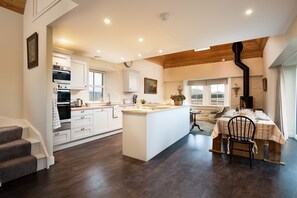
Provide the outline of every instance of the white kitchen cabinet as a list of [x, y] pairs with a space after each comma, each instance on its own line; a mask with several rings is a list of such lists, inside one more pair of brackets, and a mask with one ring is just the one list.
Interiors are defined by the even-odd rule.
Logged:
[[114, 117], [111, 115], [110, 130], [114, 130], [121, 129], [122, 127], [122, 112], [119, 112], [118, 115], [118, 117]]
[[68, 55], [61, 54], [57, 53], [53, 53], [52, 60], [52, 64], [55, 65], [65, 67], [70, 67], [70, 56]]
[[84, 115], [80, 116], [73, 116], [71, 119], [71, 128], [79, 127], [83, 127], [88, 125], [92, 125], [93, 123], [93, 115]]
[[93, 127], [91, 126], [84, 126], [86, 127], [82, 127], [72, 128], [71, 131], [71, 140], [78, 140], [93, 135]]
[[63, 130], [65, 131], [54, 132], [53, 135], [53, 144], [54, 146], [57, 145], [63, 144], [69, 142], [70, 142], [70, 130]]
[[72, 111], [71, 114], [71, 141], [76, 140], [78, 140], [93, 135], [93, 110], [82, 110], [78, 111]]
[[103, 108], [101, 109], [94, 109], [94, 134], [100, 134], [109, 131], [110, 125], [111, 108]]
[[137, 92], [139, 88], [139, 72], [134, 70], [124, 70], [123, 73], [123, 91], [126, 92]]
[[71, 62], [71, 89], [86, 89], [87, 87], [87, 76], [88, 72], [87, 63], [82, 61], [72, 59]]

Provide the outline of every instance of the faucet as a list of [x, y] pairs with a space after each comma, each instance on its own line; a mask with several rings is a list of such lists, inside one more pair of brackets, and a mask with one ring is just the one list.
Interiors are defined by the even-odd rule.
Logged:
[[110, 97], [110, 93], [108, 93], [107, 96], [108, 100], [107, 105], [110, 106], [111, 104]]

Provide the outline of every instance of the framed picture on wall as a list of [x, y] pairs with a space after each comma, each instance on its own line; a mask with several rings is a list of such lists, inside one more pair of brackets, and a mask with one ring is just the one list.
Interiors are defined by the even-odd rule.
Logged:
[[144, 78], [144, 93], [147, 94], [157, 94], [157, 80], [148, 78]]
[[36, 31], [35, 33], [31, 35], [31, 36], [27, 38], [27, 55], [28, 69], [30, 69], [38, 66], [38, 35]]

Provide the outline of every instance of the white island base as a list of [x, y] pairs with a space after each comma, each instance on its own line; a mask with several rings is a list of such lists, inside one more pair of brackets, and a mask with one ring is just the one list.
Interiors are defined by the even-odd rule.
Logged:
[[146, 162], [170, 146], [189, 133], [189, 107], [182, 107], [170, 106], [162, 109], [157, 107], [153, 110], [139, 109], [123, 110], [123, 155], [138, 159]]

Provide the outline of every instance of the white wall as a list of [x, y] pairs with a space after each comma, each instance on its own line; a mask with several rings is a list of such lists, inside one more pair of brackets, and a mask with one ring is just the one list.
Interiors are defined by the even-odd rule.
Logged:
[[[164, 69], [164, 77], [165, 91], [164, 98], [166, 103], [173, 103], [169, 96], [172, 94], [176, 94], [179, 84], [184, 86], [184, 93], [187, 98], [184, 102], [184, 104], [190, 104], [189, 95], [189, 88], [185, 85], [182, 84], [189, 80], [200, 80], [207, 79], [228, 78], [232, 80], [229, 83], [229, 87], [225, 94], [230, 95], [229, 103], [231, 107], [238, 107], [239, 99], [242, 94], [243, 87], [242, 86], [242, 78], [243, 72], [240, 68], [235, 65], [233, 61], [228, 61], [222, 62], [203, 64], [183, 67], [170, 68]], [[262, 82], [263, 68], [263, 58], [252, 58], [250, 59], [244, 59], [243, 61], [250, 69], [250, 93], [254, 98], [254, 106], [257, 108], [263, 108]], [[238, 97], [235, 97], [231, 87], [233, 87], [236, 82], [241, 88], [238, 92]]]
[[[52, 111], [51, 106], [52, 91], [51, 87], [52, 77], [52, 67], [51, 62], [52, 52], [51, 39], [52, 31], [46, 26], [75, 7], [75, 3], [69, 0], [60, 1], [37, 19], [33, 21], [33, 0], [27, 0], [25, 10], [23, 17], [23, 22], [24, 26], [23, 31], [23, 88], [24, 92], [23, 97], [23, 117], [32, 125], [37, 129], [42, 136], [46, 144], [49, 155], [52, 155], [53, 151], [52, 120]], [[27, 67], [27, 59], [26, 55], [27, 51], [26, 46], [26, 39], [35, 32], [38, 32], [38, 52], [39, 58], [38, 67], [29, 70]]]
[[[233, 61], [228, 61], [224, 62], [220, 62], [204, 64], [181, 67], [169, 68], [164, 69], [164, 81], [172, 81], [193, 80], [212, 79], [221, 78], [236, 77], [244, 75], [241, 69], [235, 65]], [[241, 61], [250, 68], [250, 76], [256, 76], [263, 75], [263, 58], [252, 58], [250, 59], [245, 59]]]
[[0, 7], [0, 27], [2, 27], [0, 33], [0, 58], [1, 62], [0, 83], [0, 89], [1, 93], [0, 102], [1, 106], [0, 111], [0, 115], [3, 116], [13, 118], [22, 118], [23, 111], [22, 108], [22, 99], [23, 91], [22, 84], [23, 74], [22, 70], [23, 60], [23, 46], [22, 42], [23, 22], [23, 17], [22, 15], [4, 8]]
[[263, 52], [264, 70], [264, 75], [267, 79], [267, 92], [264, 93], [264, 109], [272, 120], [274, 120], [275, 113], [276, 99], [276, 86], [277, 74], [277, 70], [272, 67], [278, 66], [284, 63], [287, 56], [292, 53], [291, 51], [291, 47], [288, 48], [291, 42], [297, 39], [297, 16], [288, 29], [285, 34], [276, 36], [269, 37], [267, 43]]
[[[107, 101], [107, 94], [109, 93], [111, 97], [111, 101], [117, 103], [123, 103], [123, 99], [131, 99], [134, 94], [138, 95], [137, 100], [144, 99], [148, 102], [153, 103], [164, 103], [164, 94], [163, 71], [163, 67], [159, 65], [144, 60], [134, 61], [133, 66], [129, 69], [139, 71], [139, 91], [134, 93], [123, 93], [123, 75], [122, 71], [127, 68], [122, 64], [113, 64], [108, 62], [100, 61], [95, 61], [91, 62], [86, 60], [87, 58], [80, 57], [76, 57], [76, 59], [83, 60], [87, 61], [89, 66], [91, 68], [99, 71], [103, 71], [105, 74], [105, 85], [104, 101]], [[156, 79], [158, 83], [157, 88], [157, 94], [144, 94], [144, 80], [145, 76], [147, 78]], [[83, 90], [71, 90], [72, 99], [81, 98], [85, 102], [89, 101], [88, 89]]]
[[[148, 102], [155, 103], [164, 103], [164, 94], [163, 71], [163, 67], [159, 65], [143, 60], [139, 61], [133, 61], [133, 65], [130, 69], [134, 70], [139, 71], [139, 91], [135, 93], [123, 93], [123, 77], [122, 70], [127, 68], [125, 68], [122, 63], [117, 65], [117, 71], [110, 72], [106, 72], [106, 93], [110, 93], [112, 101], [121, 102], [125, 99], [131, 98], [134, 94], [138, 95], [137, 100], [144, 99]], [[144, 78], [149, 78], [157, 80], [157, 94], [144, 94]]]

